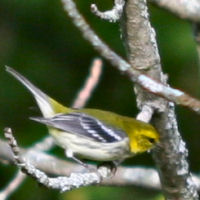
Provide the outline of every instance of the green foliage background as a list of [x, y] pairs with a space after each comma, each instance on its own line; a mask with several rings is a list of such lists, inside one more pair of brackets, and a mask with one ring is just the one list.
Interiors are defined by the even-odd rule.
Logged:
[[[3, 128], [7, 126], [12, 127], [20, 145], [24, 147], [28, 147], [35, 142], [44, 137], [47, 133], [46, 128], [29, 120], [29, 116], [38, 116], [40, 113], [32, 97], [22, 85], [20, 84], [4, 71], [4, 66], [7, 65], [14, 68], [24, 75], [48, 94], [66, 105], [70, 105], [84, 81], [88, 73], [89, 67], [94, 57], [99, 56], [97, 52], [93, 50], [89, 43], [83, 39], [79, 31], [75, 28], [66, 14], [63, 10], [61, 2], [57, 0], [0, 0], [0, 7], [0, 118], [0, 137], [3, 138]], [[199, 77], [198, 60], [192, 33], [192, 24], [179, 19], [169, 13], [154, 6], [150, 5], [151, 21], [156, 30], [159, 48], [162, 60], [163, 69], [169, 76], [169, 81], [172, 86], [188, 92], [194, 96], [199, 97]], [[43, 200], [48, 199], [92, 200], [111, 199], [140, 200], [163, 199], [157, 191], [149, 191], [142, 188], [130, 187], [119, 188], [111, 187], [92, 187], [84, 188], [63, 194], [38, 186], [36, 182], [28, 178], [18, 191], [11, 196], [10, 199], [39, 199]], [[137, 112], [132, 84], [121, 74], [109, 65], [108, 61], [104, 61], [104, 71], [99, 84], [92, 96], [87, 106], [101, 109], [110, 110], [124, 115], [135, 116]], [[200, 135], [199, 116], [185, 108], [177, 107], [177, 114], [180, 130], [186, 142], [189, 149], [189, 160], [192, 171], [198, 172], [200, 167], [199, 146]], [[93, 0], [76, 0], [80, 10], [92, 27], [104, 41], [118, 53], [125, 57], [125, 50], [120, 39], [119, 25], [102, 21], [90, 13], [89, 5], [95, 1]], [[0, 165], [0, 188], [3, 188], [15, 174], [16, 167], [10, 166]], [[125, 164], [132, 165], [139, 165], [152, 166], [154, 165], [150, 155], [144, 154], [127, 161]], [[95, 0], [98, 5], [101, 10], [109, 9], [112, 5], [112, 1], [100, 0]], [[62, 151], [58, 148], [51, 153], [56, 153], [63, 157]]]

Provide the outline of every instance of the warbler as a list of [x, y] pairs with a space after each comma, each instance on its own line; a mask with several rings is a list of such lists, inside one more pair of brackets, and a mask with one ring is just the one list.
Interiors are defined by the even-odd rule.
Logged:
[[66, 156], [82, 164], [81, 158], [98, 161], [111, 161], [122, 162], [123, 160], [136, 154], [144, 152], [151, 149], [159, 140], [159, 134], [152, 125], [136, 120], [136, 119], [120, 115], [112, 112], [95, 109], [75, 109], [66, 107], [54, 100], [35, 86], [28, 80], [26, 78], [10, 67], [6, 67], [6, 71], [12, 75], [24, 85], [33, 95], [42, 113], [43, 117], [32, 117], [31, 119], [46, 125], [51, 136], [52, 135], [58, 145], [65, 149]]

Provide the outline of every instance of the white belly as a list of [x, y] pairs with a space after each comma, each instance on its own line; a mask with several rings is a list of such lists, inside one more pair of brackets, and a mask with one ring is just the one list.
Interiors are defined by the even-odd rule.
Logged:
[[[129, 146], [129, 142], [128, 138], [125, 138], [121, 141], [120, 141], [109, 143], [98, 142], [93, 140], [90, 141], [85, 137], [78, 135], [55, 130], [50, 131], [52, 136], [55, 138], [57, 144], [66, 150], [68, 149], [72, 151], [74, 154], [86, 159], [101, 161], [110, 161], [122, 159], [131, 156]], [[81, 144], [80, 142], [81, 139]], [[127, 155], [130, 154], [129, 156]]]

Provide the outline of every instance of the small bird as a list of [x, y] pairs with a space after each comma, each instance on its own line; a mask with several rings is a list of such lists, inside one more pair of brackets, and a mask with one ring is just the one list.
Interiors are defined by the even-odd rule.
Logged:
[[130, 117], [123, 116], [112, 112], [95, 109], [75, 109], [66, 107], [54, 100], [35, 86], [23, 76], [13, 69], [7, 66], [6, 65], [6, 70], [24, 85], [33, 95], [42, 113], [43, 117], [31, 117], [30, 119], [46, 125], [50, 134], [54, 137], [56, 144], [65, 149], [66, 156], [83, 165], [84, 165], [80, 158], [97, 161], [112, 161], [119, 163], [127, 158], [151, 149], [155, 144], [159, 142], [159, 135], [155, 128], [151, 125]]

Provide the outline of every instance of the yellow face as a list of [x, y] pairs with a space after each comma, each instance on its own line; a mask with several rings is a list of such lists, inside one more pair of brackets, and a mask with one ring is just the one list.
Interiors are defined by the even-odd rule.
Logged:
[[157, 142], [158, 144], [159, 139], [159, 135], [156, 130], [152, 127], [146, 129], [141, 128], [143, 129], [134, 130], [134, 133], [131, 134], [130, 140], [130, 144], [131, 152], [134, 153], [141, 153], [151, 149]]

